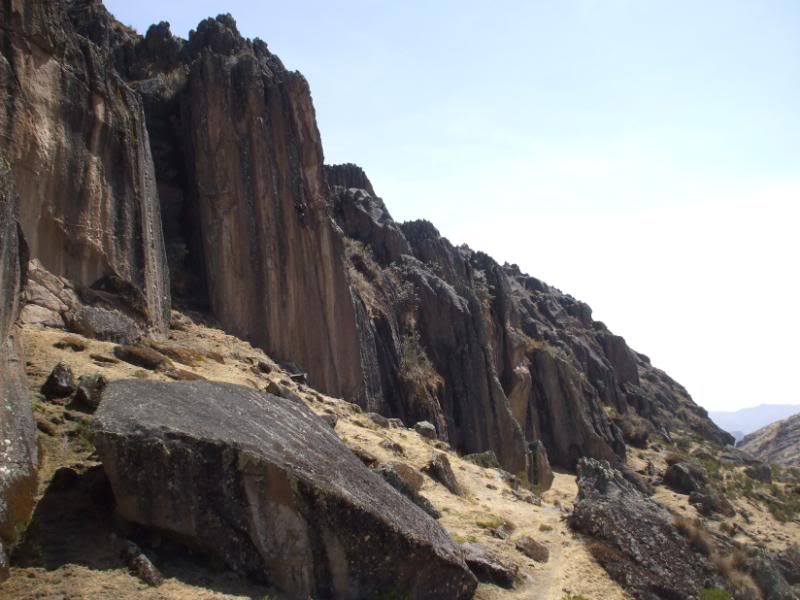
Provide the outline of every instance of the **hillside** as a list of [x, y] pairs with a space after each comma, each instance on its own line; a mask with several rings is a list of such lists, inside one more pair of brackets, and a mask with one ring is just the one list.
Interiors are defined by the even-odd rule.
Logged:
[[785, 467], [800, 467], [800, 413], [794, 415], [766, 426], [744, 437], [739, 445], [741, 449], [766, 462]]
[[141, 35], [115, 20], [98, 0], [10, 1], [0, 7], [0, 298], [0, 390], [0, 581], [10, 597], [141, 598], [261, 597], [370, 598], [693, 597], [710, 588], [725, 588], [741, 597], [792, 598], [798, 570], [798, 473], [778, 470], [728, 446], [734, 439], [712, 422], [685, 389], [597, 320], [586, 303], [482, 252], [450, 243], [429, 221], [395, 222], [366, 173], [354, 164], [326, 165], [308, 83], [300, 73], [288, 70], [263, 41], [242, 38], [230, 14], [206, 19], [184, 41], [161, 22]]
[[763, 404], [754, 407], [750, 407], [734, 411], [710, 411], [709, 415], [713, 422], [723, 429], [736, 437], [735, 431], [741, 433], [737, 438], [737, 442], [744, 436], [775, 422], [800, 412], [800, 405], [772, 404]]

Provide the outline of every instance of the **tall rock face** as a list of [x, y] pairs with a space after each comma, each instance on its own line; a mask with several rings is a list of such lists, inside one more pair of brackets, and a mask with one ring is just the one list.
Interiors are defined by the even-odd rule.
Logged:
[[142, 96], [152, 141], [159, 189], [164, 199], [163, 212], [174, 295], [180, 303], [207, 305], [226, 330], [259, 346], [277, 358], [294, 363], [307, 372], [311, 384], [329, 393], [364, 401], [368, 385], [364, 380], [357, 312], [344, 265], [344, 241], [330, 215], [321, 144], [308, 85], [302, 75], [286, 70], [263, 42], [242, 39], [230, 15], [204, 20], [186, 41], [172, 36], [166, 23], [152, 27], [145, 37], [119, 36], [106, 12], [82, 13], [81, 29], [115, 58], [116, 67]]
[[17, 315], [19, 291], [24, 283], [27, 260], [25, 244], [19, 232], [16, 215], [18, 201], [9, 165], [0, 152], [0, 582], [8, 576], [8, 549], [16, 540], [18, 524], [27, 518], [32, 508], [36, 485], [37, 452], [36, 433], [19, 346], [13, 338], [13, 324]]
[[28, 0], [8, 0], [0, 9], [0, 147], [12, 167], [21, 201], [18, 217], [32, 256], [40, 261], [48, 271], [87, 287], [106, 276], [114, 276], [139, 288], [146, 300], [146, 323], [154, 334], [167, 333], [170, 302], [159, 205], [149, 141], [141, 100], [120, 78], [105, 52], [76, 31], [67, 12], [93, 2], [35, 2]]
[[354, 291], [368, 309], [372, 344], [378, 356], [376, 381], [382, 382], [382, 410], [412, 421], [424, 418], [435, 423], [439, 434], [465, 453], [494, 449], [506, 469], [525, 472], [535, 482], [543, 451], [529, 452], [543, 445], [551, 462], [571, 469], [582, 455], [611, 461], [624, 459], [626, 441], [636, 441], [634, 432], [686, 429], [726, 444], [732, 439], [712, 424], [681, 387], [593, 318], [588, 306], [509, 265], [501, 266], [483, 253], [450, 244], [430, 223], [419, 221], [399, 225], [393, 221], [365, 174], [352, 165], [327, 166], [338, 223], [348, 238], [348, 255]]

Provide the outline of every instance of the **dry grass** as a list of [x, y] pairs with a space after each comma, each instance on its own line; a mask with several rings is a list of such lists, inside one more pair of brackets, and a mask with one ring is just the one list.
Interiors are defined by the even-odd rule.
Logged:
[[690, 543], [695, 550], [705, 556], [711, 556], [714, 550], [714, 546], [710, 535], [699, 520], [692, 520], [679, 516], [674, 518], [673, 524], [676, 528]]

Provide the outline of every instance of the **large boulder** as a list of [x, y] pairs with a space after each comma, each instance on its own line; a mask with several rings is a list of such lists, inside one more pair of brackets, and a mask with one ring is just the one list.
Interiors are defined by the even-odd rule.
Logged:
[[628, 481], [619, 470], [611, 467], [607, 462], [583, 458], [578, 463], [579, 494], [569, 523], [575, 529], [594, 538], [588, 546], [602, 567], [633, 596], [639, 598], [671, 599], [696, 597], [714, 577], [709, 561], [694, 550], [673, 524], [673, 518], [666, 510]]
[[681, 462], [670, 465], [666, 471], [662, 482], [676, 492], [689, 495], [694, 492], [702, 492], [708, 483], [708, 476], [705, 469], [693, 463], [685, 462]]
[[470, 598], [477, 584], [457, 547], [433, 519], [364, 466], [322, 421], [302, 404], [236, 385], [204, 382], [164, 382], [131, 380], [109, 383], [95, 417], [94, 441], [112, 487], [121, 518], [172, 534], [191, 545], [220, 558], [231, 567], [267, 581], [292, 597], [362, 598], [388, 596], [423, 598]]

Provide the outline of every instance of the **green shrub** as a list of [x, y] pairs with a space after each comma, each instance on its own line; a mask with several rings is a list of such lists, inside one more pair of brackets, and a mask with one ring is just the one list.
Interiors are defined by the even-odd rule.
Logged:
[[700, 600], [732, 600], [732, 596], [728, 592], [723, 589], [719, 588], [706, 588], [701, 592], [700, 596]]

